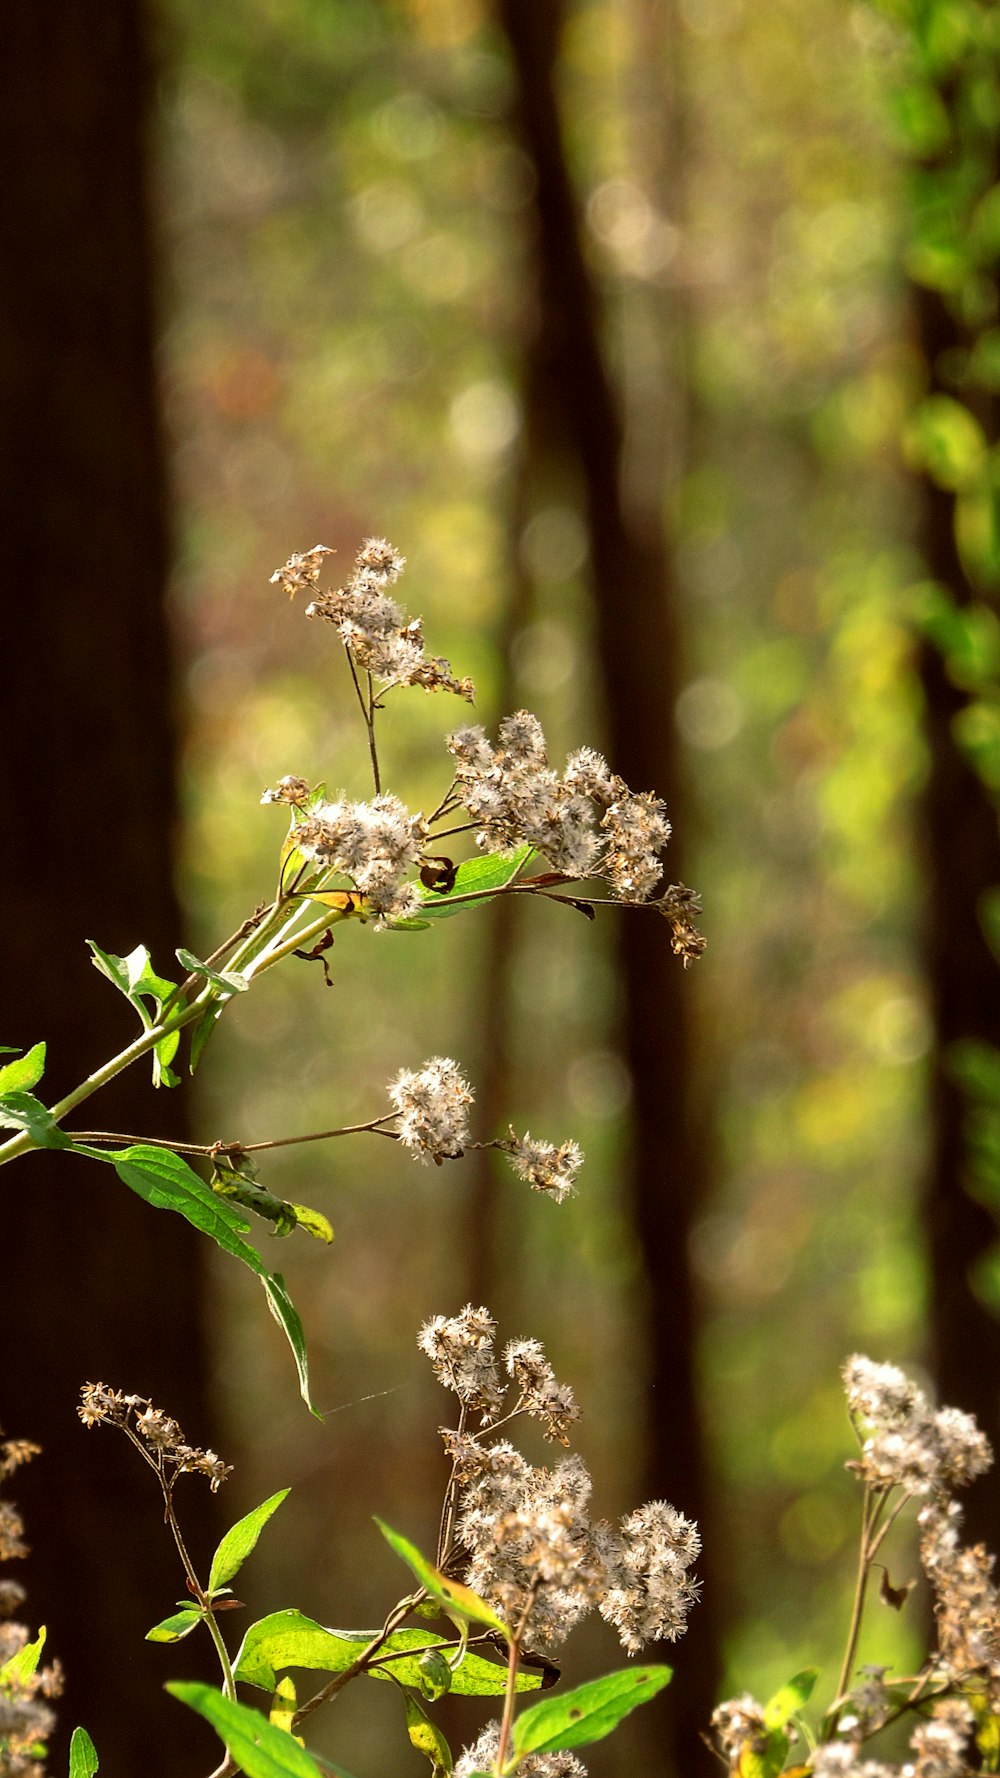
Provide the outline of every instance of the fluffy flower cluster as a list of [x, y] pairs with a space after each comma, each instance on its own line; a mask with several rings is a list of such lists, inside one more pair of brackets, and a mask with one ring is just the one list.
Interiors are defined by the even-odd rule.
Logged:
[[[426, 1061], [418, 1071], [402, 1069], [388, 1085], [388, 1095], [398, 1117], [397, 1134], [401, 1142], [422, 1160], [442, 1161], [459, 1158], [471, 1142], [468, 1112], [475, 1096], [453, 1059], [436, 1057]], [[575, 1189], [574, 1181], [584, 1161], [582, 1150], [570, 1139], [558, 1146], [526, 1134], [520, 1137], [511, 1129], [508, 1137], [488, 1144], [506, 1154], [519, 1177], [527, 1181], [533, 1189], [547, 1194], [559, 1203]]]
[[[624, 1648], [634, 1653], [650, 1640], [673, 1640], [681, 1635], [699, 1588], [688, 1572], [701, 1547], [696, 1527], [665, 1502], [652, 1502], [624, 1518], [617, 1528], [589, 1517], [590, 1478], [579, 1456], [567, 1456], [552, 1468], [534, 1466], [505, 1439], [488, 1444], [466, 1431], [446, 1431], [443, 1437], [459, 1483], [455, 1536], [468, 1562], [463, 1578], [516, 1628], [527, 1624], [527, 1645], [544, 1655], [559, 1647], [575, 1624], [594, 1607], [617, 1631]], [[469, 1306], [454, 1318], [437, 1317], [420, 1331], [419, 1346], [431, 1359], [438, 1379], [457, 1394], [465, 1410], [478, 1411], [485, 1426], [498, 1418], [504, 1395], [493, 1349], [495, 1324], [487, 1309]], [[567, 1429], [580, 1415], [570, 1389], [558, 1383], [538, 1341], [517, 1339], [506, 1346], [503, 1365], [517, 1388], [517, 1399], [505, 1420], [524, 1413], [541, 1421], [547, 1437], [567, 1444]]]
[[[569, 1750], [542, 1754], [529, 1754], [521, 1758], [517, 1767], [519, 1778], [587, 1778], [587, 1769]], [[491, 1771], [499, 1749], [501, 1726], [500, 1721], [487, 1725], [474, 1744], [464, 1750], [454, 1766], [454, 1778], [470, 1778], [473, 1774]]]
[[[371, 904], [379, 918], [407, 918], [419, 912], [420, 898], [416, 884], [404, 880], [417, 865], [427, 833], [420, 815], [412, 816], [394, 794], [381, 794], [369, 802], [353, 802], [343, 797], [335, 801], [317, 803], [293, 829], [297, 850], [327, 869], [342, 873]], [[296, 787], [298, 780], [285, 780], [277, 788], [290, 783]], [[267, 793], [273, 801], [280, 798], [273, 793]]]
[[529, 842], [558, 871], [575, 878], [603, 877], [617, 899], [628, 902], [646, 902], [663, 874], [659, 856], [670, 835], [665, 806], [651, 793], [633, 793], [594, 750], [585, 747], [569, 755], [562, 776], [549, 766], [543, 729], [537, 718], [523, 709], [501, 722], [497, 747], [492, 746], [481, 726], [468, 726], [451, 735], [446, 743], [454, 759], [459, 801], [478, 823], [477, 844], [487, 852], [505, 851]]
[[168, 1484], [184, 1472], [200, 1473], [208, 1478], [214, 1493], [233, 1470], [215, 1452], [189, 1446], [177, 1421], [153, 1405], [149, 1399], [138, 1395], [125, 1395], [98, 1382], [84, 1385], [77, 1413], [87, 1428], [104, 1423], [116, 1426], [124, 1430]]
[[883, 1489], [899, 1486], [916, 1495], [937, 1494], [968, 1483], [991, 1466], [991, 1447], [972, 1417], [954, 1408], [933, 1409], [915, 1383], [894, 1366], [876, 1363], [856, 1354], [846, 1361], [843, 1372], [849, 1410], [862, 1442], [860, 1472], [867, 1483]]
[[508, 1139], [498, 1145], [508, 1154], [515, 1172], [535, 1190], [546, 1193], [559, 1202], [575, 1191], [575, 1178], [583, 1163], [583, 1152], [575, 1141], [567, 1140], [558, 1146], [541, 1139], [532, 1138], [529, 1132], [519, 1137], [511, 1127]]
[[956, 1697], [936, 1701], [930, 1718], [920, 1722], [909, 1739], [913, 1757], [901, 1768], [882, 1761], [863, 1758], [858, 1740], [839, 1739], [820, 1746], [814, 1751], [810, 1764], [815, 1778], [966, 1778], [971, 1769], [968, 1755], [974, 1724], [973, 1714], [965, 1702]]
[[934, 1661], [935, 1675], [945, 1681], [983, 1691], [992, 1709], [1000, 1713], [1000, 1593], [993, 1578], [994, 1558], [982, 1544], [964, 1545], [960, 1542], [961, 1509], [955, 1501], [929, 1500], [918, 1517], [921, 1531], [920, 1559], [934, 1591], [938, 1646]]
[[[54, 1727], [54, 1714], [45, 1701], [58, 1695], [62, 1688], [62, 1675], [57, 1662], [28, 1674], [0, 1678], [0, 1773], [5, 1778], [43, 1778], [44, 1743]], [[0, 1670], [29, 1642], [29, 1630], [12, 1619], [25, 1600], [24, 1588], [10, 1578], [0, 1579]], [[28, 1553], [19, 1512], [9, 1500], [0, 1500], [0, 1562], [23, 1557]], [[0, 1441], [0, 1484], [38, 1453], [38, 1447], [26, 1441]]]
[[388, 1095], [398, 1115], [398, 1135], [401, 1142], [424, 1160], [432, 1159], [439, 1165], [443, 1160], [460, 1157], [470, 1139], [467, 1111], [475, 1096], [456, 1063], [448, 1058], [434, 1057], [416, 1071], [400, 1070], [388, 1087]]
[[[426, 656], [420, 619], [409, 619], [387, 589], [399, 579], [406, 561], [385, 538], [365, 539], [346, 585], [336, 590], [318, 592], [306, 609], [306, 616], [322, 618], [333, 625], [355, 663], [383, 685], [418, 685], [429, 691], [445, 688], [471, 703], [475, 694], [470, 680], [453, 676], [448, 660]], [[270, 578], [292, 597], [300, 590], [314, 592], [328, 556], [335, 552], [319, 544], [309, 551], [294, 556]]]

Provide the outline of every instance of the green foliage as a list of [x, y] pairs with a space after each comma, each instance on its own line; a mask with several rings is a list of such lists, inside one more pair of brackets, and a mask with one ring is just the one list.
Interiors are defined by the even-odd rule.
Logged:
[[610, 1733], [632, 1710], [653, 1697], [669, 1683], [673, 1671], [662, 1664], [623, 1669], [532, 1706], [515, 1719], [512, 1748], [517, 1755], [566, 1750], [596, 1742]]
[[393, 1549], [410, 1568], [424, 1589], [444, 1606], [448, 1615], [484, 1624], [507, 1639], [510, 1632], [503, 1620], [471, 1589], [444, 1575], [428, 1561], [412, 1543], [376, 1517], [375, 1522], [382, 1534]]
[[413, 1695], [406, 1692], [404, 1699], [408, 1736], [412, 1746], [425, 1755], [431, 1766], [432, 1778], [449, 1778], [453, 1768], [453, 1760], [447, 1741]]
[[[148, 950], [141, 944], [124, 958], [105, 952], [92, 940], [88, 940], [94, 966], [127, 998], [138, 1014], [144, 1029], [149, 1031], [162, 1017], [167, 1003], [174, 1000], [178, 984], [159, 976], [152, 966]], [[174, 1031], [163, 1037], [155, 1047], [152, 1060], [154, 1085], [170, 1087], [179, 1085], [179, 1078], [168, 1066], [175, 1056], [179, 1043], [179, 1033]], [[146, 1000], [151, 1002], [152, 1012], [146, 1006]]]
[[99, 1768], [99, 1762], [95, 1747], [87, 1731], [79, 1726], [73, 1732], [70, 1743], [69, 1762], [69, 1778], [93, 1778]]
[[270, 1723], [258, 1713], [226, 1697], [206, 1684], [174, 1682], [167, 1685], [166, 1690], [205, 1718], [216, 1730], [238, 1768], [250, 1778], [322, 1778], [321, 1770], [289, 1732]]
[[[294, 1609], [271, 1613], [248, 1629], [233, 1668], [238, 1680], [273, 1692], [279, 1673], [292, 1667], [336, 1673], [350, 1666], [373, 1639], [375, 1631], [333, 1631], [325, 1628]], [[371, 1668], [368, 1677], [382, 1679], [389, 1677], [428, 1696], [423, 1650], [440, 1650], [443, 1658], [455, 1646], [436, 1634], [416, 1628], [396, 1630], [380, 1648], [378, 1657], [386, 1665]], [[505, 1689], [507, 1667], [468, 1648], [452, 1672], [450, 1692], [459, 1696], [501, 1696]], [[518, 1692], [530, 1692], [541, 1688], [540, 1674], [523, 1668], [518, 1673]]]
[[202, 1621], [202, 1613], [194, 1607], [186, 1607], [156, 1624], [146, 1635], [146, 1640], [161, 1643], [174, 1643], [183, 1639]]
[[36, 1673], [46, 1640], [46, 1630], [44, 1626], [39, 1629], [37, 1639], [27, 1642], [0, 1666], [0, 1686], [16, 1686], [23, 1685]]
[[[46, 1054], [46, 1043], [40, 1042], [14, 1062], [0, 1067], [0, 1100], [4, 1095], [14, 1092], [30, 1091], [40, 1080], [44, 1073]], [[7, 1046], [2, 1046], [5, 1053]]]
[[208, 1584], [209, 1594], [214, 1595], [236, 1575], [243, 1562], [255, 1547], [264, 1525], [287, 1497], [290, 1490], [286, 1488], [275, 1493], [231, 1527], [219, 1544], [212, 1561]]
[[50, 1111], [30, 1093], [21, 1091], [11, 1091], [0, 1096], [0, 1126], [24, 1131], [39, 1148], [67, 1148], [71, 1146], [71, 1140], [56, 1124]]

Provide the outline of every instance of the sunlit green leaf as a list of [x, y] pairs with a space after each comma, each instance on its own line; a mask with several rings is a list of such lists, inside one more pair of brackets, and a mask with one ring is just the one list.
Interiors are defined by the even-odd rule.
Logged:
[[271, 1313], [282, 1329], [291, 1348], [296, 1366], [301, 1397], [315, 1418], [322, 1420], [323, 1416], [312, 1402], [310, 1391], [308, 1355], [302, 1322], [289, 1295], [281, 1274], [261, 1271], [261, 1277]]
[[[493, 854], [471, 858], [458, 866], [453, 885], [447, 894], [440, 894], [420, 884], [422, 906], [420, 919], [433, 920], [450, 917], [461, 912], [466, 906], [486, 905], [486, 892], [502, 889], [520, 874], [532, 856], [532, 847], [524, 844], [511, 854]], [[456, 899], [471, 894], [483, 897], [483, 904]]]
[[175, 1211], [213, 1239], [217, 1244], [249, 1266], [257, 1274], [263, 1276], [266, 1269], [257, 1251], [241, 1238], [249, 1226], [244, 1216], [212, 1191], [181, 1155], [151, 1145], [139, 1144], [107, 1155], [119, 1176], [128, 1187], [155, 1207]]
[[655, 1696], [671, 1679], [673, 1670], [663, 1665], [651, 1665], [621, 1670], [531, 1706], [514, 1720], [513, 1747], [516, 1753], [559, 1751], [595, 1742], [610, 1733], [624, 1717], [640, 1704]]
[[408, 1735], [412, 1746], [425, 1755], [431, 1766], [432, 1778], [449, 1778], [453, 1768], [452, 1755], [447, 1742], [440, 1731], [427, 1715], [416, 1698], [407, 1692], [404, 1697]]
[[39, 1042], [19, 1059], [0, 1068], [0, 1096], [15, 1091], [28, 1091], [35, 1086], [43, 1076], [46, 1056], [46, 1042]]
[[287, 1731], [270, 1723], [259, 1713], [227, 1698], [213, 1688], [203, 1684], [172, 1682], [165, 1689], [201, 1715], [215, 1728], [237, 1766], [250, 1778], [323, 1778], [320, 1769], [311, 1757]]
[[818, 1668], [810, 1667], [799, 1672], [775, 1692], [764, 1707], [764, 1721], [766, 1729], [781, 1728], [797, 1713], [802, 1709], [812, 1694], [819, 1672]]
[[69, 1778], [93, 1778], [99, 1767], [99, 1761], [93, 1742], [85, 1729], [77, 1726], [72, 1733], [69, 1755]]
[[145, 1639], [153, 1642], [172, 1643], [184, 1639], [201, 1621], [202, 1615], [196, 1608], [186, 1607], [156, 1624], [146, 1635]]
[[[238, 1679], [273, 1692], [279, 1673], [291, 1667], [338, 1673], [351, 1664], [376, 1635], [376, 1631], [333, 1631], [293, 1609], [272, 1613], [248, 1629], [234, 1667]], [[379, 1667], [371, 1669], [368, 1677], [386, 1679], [390, 1671], [399, 1683], [424, 1691], [423, 1652], [429, 1647], [449, 1656], [455, 1645], [425, 1628], [396, 1630], [378, 1652]], [[501, 1696], [506, 1688], [507, 1665], [497, 1660], [488, 1660], [469, 1648], [452, 1676], [451, 1692], [463, 1696]], [[539, 1672], [521, 1668], [518, 1674], [518, 1692], [538, 1691], [542, 1682]]]
[[25, 1686], [37, 1670], [46, 1639], [46, 1629], [43, 1625], [39, 1630], [37, 1638], [33, 1641], [26, 1643], [0, 1667], [0, 1684]]
[[14, 1091], [0, 1095], [0, 1127], [13, 1128], [25, 1131], [40, 1148], [67, 1148], [71, 1146], [71, 1138], [64, 1133], [55, 1122], [50, 1111], [36, 1098], [28, 1092]]
[[507, 1626], [485, 1601], [469, 1588], [445, 1576], [407, 1539], [376, 1517], [375, 1522], [388, 1543], [410, 1568], [427, 1592], [440, 1601], [450, 1613], [487, 1625], [507, 1638], [509, 1634]]
[[190, 974], [194, 974], [203, 978], [211, 983], [227, 996], [248, 991], [249, 981], [239, 972], [218, 970], [194, 956], [191, 952], [181, 947], [175, 953], [183, 968]]
[[290, 1489], [286, 1488], [277, 1492], [237, 1522], [225, 1535], [218, 1546], [212, 1561], [208, 1584], [208, 1593], [213, 1593], [233, 1578], [246, 1558], [254, 1548], [264, 1525], [288, 1495]]

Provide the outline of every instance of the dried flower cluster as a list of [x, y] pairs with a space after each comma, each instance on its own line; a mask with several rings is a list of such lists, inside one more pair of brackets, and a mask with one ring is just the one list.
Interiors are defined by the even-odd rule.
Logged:
[[168, 1490], [181, 1473], [198, 1473], [207, 1477], [214, 1493], [233, 1469], [213, 1452], [189, 1446], [177, 1421], [153, 1405], [148, 1398], [137, 1395], [126, 1395], [97, 1382], [83, 1386], [78, 1414], [87, 1428], [104, 1423], [116, 1426], [125, 1432], [146, 1460], [159, 1473]]
[[[688, 1572], [701, 1547], [696, 1527], [665, 1502], [651, 1502], [613, 1526], [589, 1517], [590, 1478], [579, 1456], [570, 1455], [551, 1468], [531, 1465], [506, 1439], [489, 1443], [464, 1429], [467, 1413], [478, 1412], [485, 1427], [497, 1421], [505, 1394], [492, 1344], [496, 1326], [487, 1309], [469, 1306], [454, 1318], [437, 1317], [421, 1330], [418, 1344], [431, 1360], [438, 1379], [458, 1396], [463, 1408], [462, 1427], [442, 1434], [457, 1478], [456, 1542], [466, 1561], [463, 1579], [498, 1610], [530, 1647], [545, 1655], [559, 1647], [576, 1623], [594, 1607], [613, 1626], [630, 1654], [652, 1640], [680, 1637], [699, 1588]], [[540, 1420], [547, 1437], [564, 1444], [579, 1412], [570, 1390], [557, 1382], [539, 1341], [518, 1339], [505, 1348], [504, 1367], [518, 1389], [515, 1406], [504, 1415], [505, 1423], [523, 1413]]]
[[421, 619], [409, 619], [387, 589], [399, 579], [406, 561], [384, 538], [366, 538], [345, 586], [331, 591], [315, 591], [327, 557], [335, 553], [321, 544], [302, 554], [296, 554], [270, 578], [292, 597], [299, 591], [315, 592], [305, 614], [332, 623], [355, 664], [386, 688], [395, 685], [417, 685], [429, 691], [445, 689], [472, 703], [475, 692], [470, 679], [454, 677], [447, 659], [426, 656]]
[[[44, 1700], [57, 1696], [62, 1688], [62, 1677], [58, 1662], [42, 1668], [28, 1654], [32, 1646], [28, 1629], [12, 1617], [25, 1601], [24, 1589], [13, 1579], [0, 1578], [0, 1778], [43, 1778], [44, 1742], [54, 1728], [55, 1715]], [[0, 1562], [23, 1558], [28, 1553], [19, 1512], [10, 1500], [0, 1498]], [[39, 1447], [24, 1440], [0, 1442], [0, 1484], [38, 1453]]]
[[[327, 870], [334, 870], [348, 877], [356, 889], [369, 900], [378, 920], [412, 918], [420, 912], [421, 900], [417, 884], [405, 880], [420, 860], [427, 833], [421, 816], [411, 816], [398, 797], [389, 793], [376, 796], [371, 802], [353, 802], [345, 797], [315, 803], [293, 830], [298, 851]], [[289, 800], [269, 791], [263, 800]], [[297, 786], [300, 781], [283, 779], [277, 791], [290, 784]]]
[[[471, 1143], [468, 1110], [475, 1096], [454, 1060], [437, 1056], [425, 1062], [418, 1071], [402, 1069], [388, 1085], [388, 1095], [398, 1117], [396, 1133], [400, 1141], [420, 1158], [440, 1164], [445, 1160], [459, 1158]], [[558, 1146], [526, 1134], [520, 1137], [511, 1129], [508, 1137], [488, 1143], [508, 1156], [517, 1175], [535, 1189], [560, 1202], [575, 1189], [575, 1178], [583, 1164], [584, 1156], [576, 1141], [567, 1140]]]
[[932, 1410], [921, 1390], [896, 1367], [877, 1363], [856, 1354], [846, 1362], [843, 1372], [849, 1411], [861, 1441], [860, 1473], [865, 1481], [878, 1488], [902, 1487], [912, 1494], [938, 1494], [968, 1483], [991, 1466], [991, 1447], [971, 1416], [951, 1408]]
[[[923, 1502], [918, 1515], [921, 1565], [933, 1591], [938, 1643], [918, 1676], [892, 1693], [886, 1683], [887, 1668], [868, 1666], [833, 1712], [835, 1736], [815, 1749], [809, 1763], [815, 1778], [966, 1778], [980, 1763], [974, 1744], [976, 1732], [1000, 1714], [1000, 1593], [992, 1577], [994, 1558], [982, 1545], [963, 1546], [960, 1540], [962, 1513], [951, 1492], [984, 1472], [992, 1463], [991, 1447], [972, 1417], [952, 1407], [935, 1410], [917, 1384], [898, 1368], [854, 1354], [842, 1370], [849, 1412], [861, 1447], [860, 1459], [849, 1464], [867, 1487], [867, 1561], [873, 1559], [900, 1505], [912, 1498]], [[745, 1695], [721, 1705], [711, 1720], [717, 1740], [733, 1771], [745, 1771], [768, 1747], [768, 1727], [762, 1705]], [[910, 1737], [911, 1758], [901, 1767], [864, 1756], [865, 1743], [909, 1703], [919, 1700], [922, 1718]]]
[[[587, 1778], [587, 1770], [575, 1755], [567, 1751], [540, 1754], [529, 1754], [521, 1758], [517, 1767], [518, 1778]], [[490, 1724], [484, 1729], [474, 1744], [464, 1750], [454, 1766], [454, 1778], [471, 1778], [472, 1774], [491, 1771], [499, 1750], [501, 1726], [498, 1720]]]
[[569, 755], [562, 777], [549, 766], [544, 732], [537, 718], [523, 709], [501, 721], [497, 746], [493, 748], [481, 726], [467, 726], [448, 737], [447, 745], [455, 761], [458, 801], [479, 824], [475, 841], [486, 852], [505, 851], [528, 841], [558, 871], [575, 878], [605, 878], [617, 900], [636, 902], [648, 901], [663, 872], [658, 856], [671, 834], [664, 805], [650, 793], [633, 794], [596, 751], [585, 747]]

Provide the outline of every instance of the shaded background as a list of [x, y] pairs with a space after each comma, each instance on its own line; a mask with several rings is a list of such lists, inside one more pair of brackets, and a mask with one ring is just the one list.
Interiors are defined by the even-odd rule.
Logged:
[[[329, 1214], [338, 1235], [331, 1254], [290, 1241], [280, 1258], [309, 1333], [323, 1427], [308, 1422], [255, 1287], [128, 1208], [41, 1173], [5, 1228], [4, 1350], [35, 1334], [32, 1363], [4, 1366], [3, 1425], [47, 1447], [19, 1490], [35, 1544], [30, 1595], [70, 1673], [63, 1727], [85, 1721], [109, 1769], [175, 1773], [213, 1755], [159, 1688], [198, 1659], [137, 1642], [178, 1591], [167, 1562], [143, 1595], [133, 1576], [163, 1533], [146, 1481], [73, 1424], [74, 1389], [88, 1374], [152, 1394], [238, 1466], [223, 1505], [230, 1519], [282, 1485], [294, 1488], [245, 1577], [255, 1613], [293, 1604], [327, 1624], [379, 1622], [398, 1579], [369, 1522], [373, 1508], [426, 1545], [437, 1519], [441, 1400], [412, 1341], [423, 1319], [484, 1299], [507, 1335], [536, 1333], [584, 1405], [578, 1441], [607, 1517], [659, 1495], [702, 1521], [706, 1588], [665, 1698], [587, 1759], [594, 1776], [695, 1769], [702, 1726], [722, 1686], [766, 1693], [808, 1660], [833, 1679], [852, 1578], [855, 1511], [837, 1366], [849, 1350], [920, 1364], [996, 1434], [998, 1325], [987, 1303], [995, 1220], [966, 1193], [964, 1103], [942, 1061], [956, 1039], [998, 1040], [995, 977], [978, 910], [1000, 871], [993, 800], [954, 739], [969, 708], [987, 778], [997, 624], [987, 611], [961, 661], [918, 638], [929, 574], [966, 604], [996, 579], [990, 523], [955, 547], [955, 501], [990, 498], [995, 241], [983, 222], [974, 262], [943, 264], [942, 203], [963, 222], [996, 181], [996, 73], [984, 8], [949, 6], [971, 29], [914, 50], [906, 9], [738, 0], [435, 0], [82, 6], [43, 29], [26, 0], [6, 22], [2, 456], [11, 638], [5, 682], [5, 1041], [49, 1040], [66, 1082], [120, 1041], [117, 1007], [83, 960], [84, 936], [122, 953], [144, 939], [164, 966], [181, 935], [207, 950], [271, 889], [282, 820], [257, 800], [286, 771], [365, 795], [366, 761], [342, 657], [267, 581], [290, 551], [385, 532], [410, 560], [402, 592], [430, 643], [476, 680], [480, 721], [523, 703], [541, 716], [555, 753], [596, 741], [635, 787], [656, 786], [676, 822], [669, 871], [702, 891], [711, 950], [687, 975], [641, 917], [586, 924], [548, 905], [471, 916], [426, 934], [338, 936], [329, 992], [316, 965], [291, 967], [229, 1013], [195, 1089], [156, 1100], [142, 1082], [105, 1117], [154, 1133], [250, 1140], [374, 1116], [390, 1075], [434, 1052], [454, 1055], [478, 1085], [483, 1130], [578, 1136], [588, 1156], [579, 1199], [558, 1211], [476, 1157], [439, 1171], [363, 1141], [275, 1156], [266, 1183]], [[414, 809], [437, 801], [456, 704], [395, 693], [383, 722], [387, 778]], [[355, 1771], [418, 1771], [394, 1696], [353, 1687], [316, 1729], [313, 1744]], [[963, 400], [984, 443], [935, 438], [904, 467], [903, 429], [927, 390]], [[57, 869], [23, 866], [25, 787], [58, 786]], [[912, 1660], [920, 1610], [881, 1622], [862, 1659]], [[617, 1663], [617, 1640], [594, 1629], [566, 1650], [571, 1680]], [[192, 1541], [210, 1546], [215, 1525], [191, 1486]], [[477, 1713], [446, 1710], [455, 1747], [475, 1736]], [[982, 1483], [972, 1526], [997, 1522]]]

